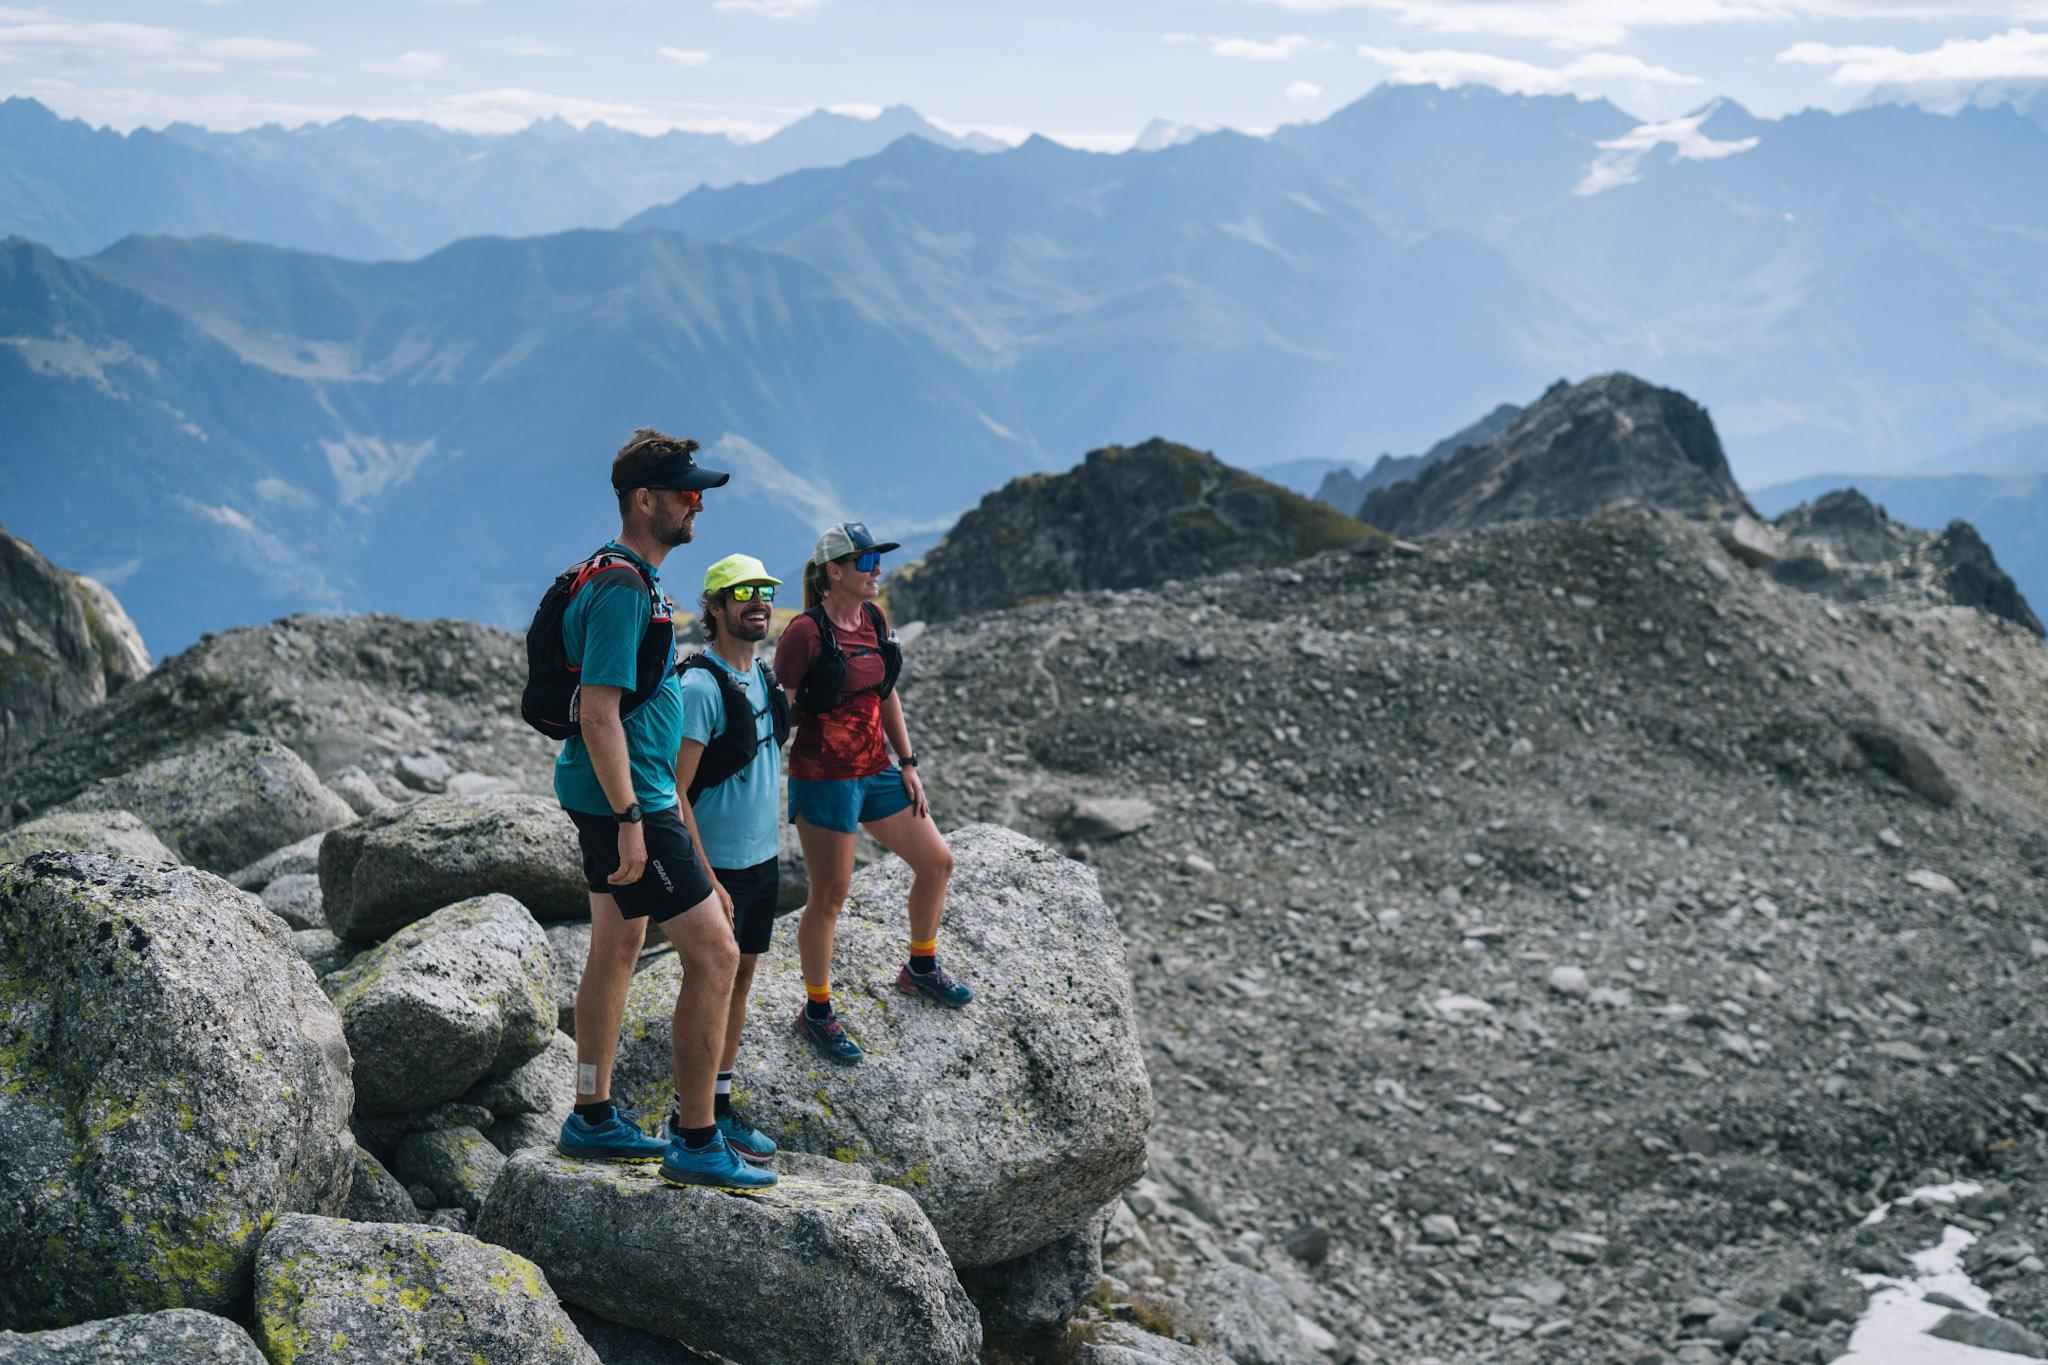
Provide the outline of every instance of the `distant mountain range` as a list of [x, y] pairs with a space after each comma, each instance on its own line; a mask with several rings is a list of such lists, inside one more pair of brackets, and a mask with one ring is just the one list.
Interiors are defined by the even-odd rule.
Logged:
[[[1105, 444], [1162, 435], [1196, 443], [1241, 466], [1426, 450], [1457, 422], [1538, 393], [1555, 377], [1627, 368], [1710, 407], [1736, 477], [1750, 486], [1833, 468], [1885, 469], [2048, 420], [2048, 131], [2004, 107], [1937, 116], [1899, 107], [1761, 121], [1726, 102], [1652, 131], [1605, 102], [1389, 86], [1322, 121], [1259, 138], [1219, 131], [1113, 156], [1038, 139], [982, 155], [917, 129], [873, 153], [752, 184], [709, 152], [836, 161], [888, 127], [821, 114], [752, 149], [543, 124], [498, 140], [360, 120], [294, 132], [101, 134], [18, 100], [0, 108], [0, 210], [43, 241], [108, 241], [113, 211], [156, 214], [155, 232], [319, 237], [325, 251], [141, 236], [81, 259], [17, 238], [0, 251], [0, 499], [12, 527], [62, 564], [113, 579], [154, 647], [173, 650], [201, 630], [293, 608], [383, 608], [520, 624], [537, 583], [605, 530], [601, 459], [641, 422], [696, 435], [748, 472], [706, 519], [706, 532], [788, 563], [831, 516], [856, 512], [895, 538], [931, 537], [991, 487]], [[564, 217], [620, 216], [669, 184], [686, 187], [617, 230], [470, 239], [404, 263], [360, 264], [487, 221], [499, 235]], [[611, 187], [610, 201], [576, 188], [578, 175]]]
[[743, 143], [725, 135], [672, 131], [653, 138], [594, 123], [580, 130], [558, 119], [540, 120], [514, 135], [472, 134], [420, 122], [350, 118], [289, 128], [273, 124], [230, 134], [183, 124], [123, 134], [58, 117], [36, 100], [0, 100], [0, 236], [19, 233], [67, 255], [95, 252], [132, 233], [227, 236], [362, 259], [413, 258], [473, 235], [531, 236], [580, 227], [606, 227], [697, 186], [770, 179], [801, 168], [843, 164], [911, 135], [951, 148], [988, 151], [1004, 145], [982, 135], [954, 136], [901, 105], [866, 119], [819, 109], [758, 142]]

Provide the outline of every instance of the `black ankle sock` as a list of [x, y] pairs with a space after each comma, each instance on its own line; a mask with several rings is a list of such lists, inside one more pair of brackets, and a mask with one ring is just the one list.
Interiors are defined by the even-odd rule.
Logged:
[[685, 1147], [694, 1151], [701, 1151], [710, 1146], [716, 1137], [717, 1131], [715, 1125], [698, 1128], [675, 1128], [676, 1135], [682, 1140]]
[[730, 1094], [717, 1094], [714, 1098], [714, 1117], [723, 1117], [731, 1111], [732, 1104]]
[[610, 1119], [614, 1111], [614, 1106], [609, 1098], [588, 1103], [575, 1104], [575, 1113], [578, 1118], [591, 1125], [600, 1124]]
[[936, 970], [936, 960], [935, 955], [912, 955], [909, 959], [910, 970], [919, 974], [928, 975]]
[[832, 1017], [834, 1011], [830, 1002], [807, 1001], [805, 1008], [806, 1016], [813, 1019], [826, 1019]]

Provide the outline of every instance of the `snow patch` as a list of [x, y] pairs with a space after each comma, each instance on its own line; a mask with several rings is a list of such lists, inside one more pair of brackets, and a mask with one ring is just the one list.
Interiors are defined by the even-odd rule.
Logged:
[[[1979, 1312], [1989, 1312], [1990, 1294], [1972, 1282], [1962, 1267], [1962, 1253], [1976, 1241], [1975, 1233], [1949, 1225], [1938, 1243], [1911, 1256], [1915, 1274], [1909, 1279], [1870, 1274], [1857, 1276], [1866, 1288], [1875, 1291], [1851, 1335], [1848, 1353], [1836, 1358], [1832, 1365], [2020, 1365], [2027, 1357], [1943, 1340], [1926, 1334], [1952, 1310], [1926, 1301], [1929, 1294], [1940, 1293]], [[1950, 1203], [1979, 1192], [1982, 1186], [1961, 1181], [1918, 1189], [1876, 1208], [1862, 1220], [1865, 1226], [1881, 1223], [1893, 1207], [1910, 1207], [1924, 1203]]]
[[1673, 146], [1672, 161], [1716, 160], [1751, 150], [1761, 142], [1758, 136], [1720, 142], [1701, 133], [1700, 126], [1720, 108], [1718, 100], [1690, 116], [1662, 122], [1641, 124], [1618, 138], [1597, 143], [1602, 150], [1573, 192], [1584, 197], [1641, 180], [1646, 157], [1659, 146]]

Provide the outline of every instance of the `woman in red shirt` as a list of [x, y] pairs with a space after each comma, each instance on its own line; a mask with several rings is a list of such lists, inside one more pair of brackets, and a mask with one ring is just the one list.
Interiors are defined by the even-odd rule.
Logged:
[[788, 757], [790, 819], [797, 827], [810, 885], [797, 936], [808, 1000], [794, 1027], [828, 1058], [847, 1065], [862, 1060], [862, 1049], [844, 1033], [831, 1004], [830, 969], [836, 921], [848, 893], [857, 829], [862, 826], [912, 869], [909, 958], [898, 977], [897, 988], [957, 1009], [970, 1001], [973, 993], [936, 963], [936, 939], [954, 859], [930, 816], [895, 685], [899, 655], [893, 632], [874, 600], [878, 595], [881, 557], [900, 545], [876, 542], [861, 522], [833, 525], [820, 539], [803, 573], [804, 612], [785, 629], [775, 653], [775, 672], [791, 699], [797, 727]]

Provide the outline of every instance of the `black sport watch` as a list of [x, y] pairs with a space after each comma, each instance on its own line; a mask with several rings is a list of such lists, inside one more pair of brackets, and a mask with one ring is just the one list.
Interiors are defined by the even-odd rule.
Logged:
[[914, 768], [918, 766], [919, 759], [917, 754], [914, 750], [911, 754], [899, 758], [898, 763], [899, 768]]
[[615, 813], [615, 820], [621, 824], [638, 824], [642, 822], [643, 816], [641, 805], [637, 801], [630, 804], [624, 811]]

